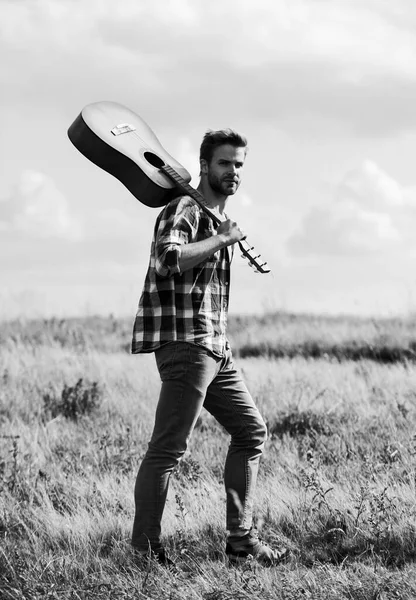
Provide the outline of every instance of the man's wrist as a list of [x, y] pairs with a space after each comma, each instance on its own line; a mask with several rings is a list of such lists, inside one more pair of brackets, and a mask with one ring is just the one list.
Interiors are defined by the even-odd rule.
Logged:
[[216, 236], [218, 240], [221, 244], [221, 247], [224, 247], [230, 245], [230, 242], [228, 237], [221, 233]]

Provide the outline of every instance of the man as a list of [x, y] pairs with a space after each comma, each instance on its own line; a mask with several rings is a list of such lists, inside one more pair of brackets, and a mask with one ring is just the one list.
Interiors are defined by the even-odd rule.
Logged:
[[200, 182], [198, 189], [208, 206], [222, 222], [217, 228], [213, 220], [193, 198], [184, 195], [172, 200], [163, 210], [156, 221], [149, 266], [134, 326], [132, 353], [154, 352], [162, 384], [152, 437], [137, 476], [135, 491], [136, 514], [133, 527], [132, 544], [136, 552], [145, 556], [153, 555], [160, 563], [170, 562], [161, 543], [161, 521], [168, 489], [170, 474], [185, 452], [194, 426], [203, 407], [209, 411], [231, 436], [224, 474], [227, 502], [227, 555], [232, 562], [244, 561], [251, 555], [264, 564], [274, 564], [283, 556], [260, 541], [252, 525], [252, 512], [259, 461], [267, 435], [265, 424], [248, 391], [233, 363], [226, 331], [231, 261], [234, 244], [244, 238], [244, 234], [236, 223], [226, 217], [224, 211], [228, 197], [236, 193], [239, 186], [247, 149], [246, 139], [232, 130], [207, 131], [200, 148]]

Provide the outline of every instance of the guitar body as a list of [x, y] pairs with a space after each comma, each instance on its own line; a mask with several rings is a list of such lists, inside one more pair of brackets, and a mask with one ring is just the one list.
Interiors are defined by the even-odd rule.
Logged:
[[165, 150], [152, 130], [139, 116], [122, 105], [114, 102], [105, 101], [87, 105], [68, 129], [68, 137], [77, 149], [92, 162], [115, 177], [141, 202], [150, 207], [162, 207], [179, 194], [174, 182], [159, 169], [161, 165], [167, 163], [180, 175], [184, 182], [189, 183], [191, 177], [188, 171], [170, 155]]
[[[103, 101], [87, 105], [68, 129], [69, 139], [86, 158], [118, 179], [141, 202], [150, 207], [161, 207], [178, 195], [179, 191], [190, 195], [213, 220], [218, 225], [227, 218], [223, 215], [221, 219], [218, 214], [212, 211], [201, 194], [189, 185], [191, 178], [189, 172], [164, 149], [154, 133], [144, 120], [126, 107], [115, 102]], [[254, 248], [245, 239], [238, 242], [242, 255], [257, 272], [264, 273], [270, 272], [267, 263], [258, 260], [260, 256], [253, 253]]]

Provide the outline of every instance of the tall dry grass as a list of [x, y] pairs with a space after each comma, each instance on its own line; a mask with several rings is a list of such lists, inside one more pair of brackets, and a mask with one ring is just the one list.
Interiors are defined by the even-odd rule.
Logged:
[[[239, 598], [413, 599], [416, 595], [416, 437], [416, 366], [401, 354], [396, 361], [346, 360], [341, 351], [348, 340], [377, 340], [386, 323], [363, 321], [360, 335], [358, 322], [352, 321], [349, 335], [347, 322], [322, 319], [316, 332], [306, 318], [287, 318], [286, 325], [276, 316], [261, 324], [259, 319], [230, 326], [237, 355], [256, 330], [258, 345], [265, 339], [276, 345], [296, 341], [304, 350], [311, 341], [332, 340], [340, 355], [327, 353], [316, 359], [303, 352], [278, 359], [268, 356], [237, 359], [245, 379], [268, 424], [270, 436], [260, 470], [256, 508], [256, 522], [264, 539], [289, 546], [293, 556], [287, 564], [266, 570], [250, 563], [240, 568], [229, 568], [224, 557], [225, 504], [222, 471], [229, 438], [207, 413], [201, 414], [186, 456], [173, 475], [164, 520], [165, 543], [179, 566], [175, 573], [156, 566], [143, 570], [137, 566], [128, 546], [133, 515], [133, 490], [135, 475], [151, 431], [159, 383], [152, 356], [130, 356], [126, 351], [130, 325], [112, 318], [87, 321], [56, 321], [3, 324], [0, 328], [0, 594], [4, 599], [71, 598], [193, 598], [212, 600]], [[403, 325], [396, 329], [389, 323], [390, 338], [408, 348], [411, 337]]]

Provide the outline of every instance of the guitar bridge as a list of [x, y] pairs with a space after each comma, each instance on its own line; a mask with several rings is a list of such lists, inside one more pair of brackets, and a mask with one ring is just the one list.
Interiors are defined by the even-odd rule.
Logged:
[[136, 130], [136, 129], [133, 125], [126, 123], [122, 124], [120, 124], [115, 127], [111, 129], [111, 133], [115, 136], [121, 135], [122, 134], [131, 132]]

